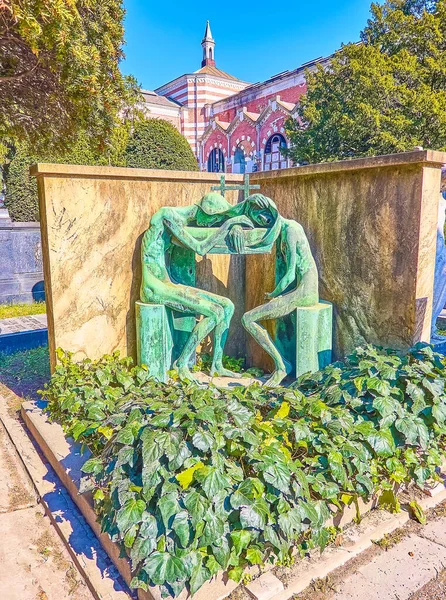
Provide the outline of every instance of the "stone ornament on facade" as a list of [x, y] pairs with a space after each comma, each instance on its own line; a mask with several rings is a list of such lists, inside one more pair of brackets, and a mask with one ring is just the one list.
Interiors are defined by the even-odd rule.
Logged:
[[[211, 375], [237, 377], [222, 366], [223, 351], [234, 310], [231, 300], [195, 287], [195, 254], [267, 254], [276, 246], [276, 287], [267, 296], [268, 302], [245, 313], [242, 319], [243, 326], [273, 359], [275, 369], [266, 384], [270, 388], [279, 385], [287, 375], [298, 375], [321, 368], [331, 361], [332, 335], [332, 304], [319, 302], [317, 269], [303, 228], [295, 221], [282, 218], [272, 200], [259, 193], [248, 196], [250, 188], [248, 177], [243, 186], [225, 186], [223, 175], [219, 188], [223, 193], [209, 192], [195, 205], [179, 208], [163, 207], [154, 214], [142, 242], [142, 270], [141, 301], [136, 303], [138, 363], [147, 365], [152, 376], [165, 381], [171, 369], [175, 369], [181, 379], [195, 380], [189, 368], [194, 361], [196, 349], [212, 331], [214, 335]], [[245, 201], [232, 206], [224, 198], [225, 189], [244, 189]], [[259, 322], [274, 319], [276, 333], [272, 338]]]

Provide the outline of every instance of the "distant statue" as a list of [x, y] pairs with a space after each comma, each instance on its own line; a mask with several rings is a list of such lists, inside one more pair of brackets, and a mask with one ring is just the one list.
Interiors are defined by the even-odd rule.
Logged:
[[292, 370], [292, 364], [284, 357], [280, 353], [267, 331], [259, 322], [284, 317], [289, 314], [298, 307], [309, 307], [318, 305], [319, 301], [318, 288], [318, 271], [308, 241], [302, 226], [295, 221], [283, 218], [278, 212], [276, 206], [272, 200], [264, 197], [268, 204], [273, 225], [261, 243], [270, 244], [272, 240], [278, 238], [278, 249], [286, 266], [285, 272], [278, 282], [274, 290], [265, 295], [270, 301], [245, 313], [242, 318], [243, 325], [252, 336], [274, 361], [275, 370], [264, 386], [277, 387]]
[[444, 342], [445, 338], [437, 333], [437, 320], [446, 303], [446, 250], [444, 232], [446, 204], [446, 171], [443, 171], [442, 186], [442, 190], [439, 201], [439, 206], [437, 232], [436, 253], [432, 314], [431, 331], [431, 342], [443, 340]]
[[[152, 304], [161, 304], [176, 311], [193, 313], [203, 317], [195, 325], [180, 355], [173, 366], [181, 378], [195, 380], [189, 369], [189, 362], [197, 346], [214, 330], [214, 350], [211, 374], [220, 376], [237, 377], [241, 376], [224, 368], [222, 363], [223, 351], [234, 310], [234, 305], [230, 299], [207, 291], [175, 282], [171, 276], [167, 257], [174, 240], [201, 256], [206, 254], [215, 247], [225, 242], [236, 253], [243, 253], [245, 238], [243, 229], [268, 224], [271, 218], [267, 204], [260, 195], [252, 196], [244, 202], [234, 205], [229, 204], [221, 194], [211, 192], [205, 195], [197, 205], [185, 207], [163, 207], [152, 216], [148, 230], [144, 234], [142, 242], [142, 271], [141, 302]], [[199, 241], [186, 230], [190, 226], [218, 228], [204, 239]]]

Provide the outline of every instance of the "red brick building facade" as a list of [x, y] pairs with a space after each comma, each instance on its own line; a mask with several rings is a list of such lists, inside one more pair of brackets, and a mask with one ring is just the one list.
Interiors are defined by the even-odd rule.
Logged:
[[208, 21], [202, 42], [203, 56], [201, 68], [193, 73], [180, 76], [150, 93], [146, 92], [146, 107], [148, 112], [160, 118], [167, 118], [160, 113], [169, 112], [170, 121], [178, 124], [178, 128], [188, 140], [202, 171], [239, 173], [286, 168], [290, 165], [290, 161], [281, 154], [281, 149], [289, 144], [284, 128], [285, 121], [294, 115], [300, 97], [306, 90], [304, 73], [306, 69], [326, 59], [317, 59], [294, 70], [281, 73], [266, 81], [252, 85], [236, 78], [217, 68], [215, 58], [215, 44]]

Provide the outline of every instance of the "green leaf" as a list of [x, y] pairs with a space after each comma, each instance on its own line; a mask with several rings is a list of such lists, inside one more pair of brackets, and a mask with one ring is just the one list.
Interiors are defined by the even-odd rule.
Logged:
[[161, 552], [155, 551], [144, 561], [144, 567], [154, 585], [162, 585], [166, 583], [172, 583], [178, 580], [185, 580], [187, 576], [186, 570], [182, 560], [166, 552]]
[[283, 492], [288, 492], [289, 488], [291, 473], [289, 469], [284, 465], [280, 463], [276, 463], [267, 467], [263, 474], [266, 481], [279, 490]]
[[367, 379], [366, 382], [367, 389], [376, 392], [381, 396], [389, 395], [391, 391], [391, 387], [388, 381], [381, 379], [376, 376]]
[[132, 546], [130, 552], [130, 558], [132, 562], [132, 569], [135, 570], [138, 564], [143, 560], [149, 556], [152, 551], [156, 549], [156, 543], [155, 538], [146, 537], [138, 536]]
[[228, 578], [238, 583], [240, 582], [243, 575], [244, 568], [240, 567], [233, 567], [232, 569], [228, 570]]
[[192, 483], [195, 471], [204, 467], [204, 464], [200, 461], [191, 467], [187, 469], [176, 475], [177, 480], [180, 484], [183, 489], [187, 489]]
[[145, 501], [141, 500], [130, 499], [125, 502], [123, 507], [117, 512], [116, 522], [118, 527], [121, 532], [125, 532], [132, 526], [141, 522], [143, 513], [146, 507]]
[[159, 498], [157, 506], [161, 514], [164, 525], [167, 529], [170, 527], [169, 522], [172, 516], [177, 514], [180, 510], [180, 508], [177, 499], [177, 495], [174, 491], [173, 493], [167, 494]]
[[253, 547], [248, 548], [246, 552], [246, 558], [250, 564], [255, 565], [262, 565], [264, 561], [263, 560], [263, 556], [262, 552], [260, 548], [256, 546], [251, 546]]
[[203, 567], [201, 562], [197, 565], [196, 565], [191, 574], [190, 581], [190, 592], [192, 596], [201, 588], [203, 584], [207, 582], [211, 576], [210, 571], [206, 568]]
[[98, 458], [90, 458], [85, 462], [81, 468], [81, 471], [88, 474], [96, 474], [102, 471], [103, 470], [103, 466], [102, 459]]
[[192, 521], [193, 526], [196, 526], [197, 522], [201, 520], [206, 512], [209, 506], [209, 501], [202, 494], [197, 491], [193, 491], [184, 496], [184, 504], [191, 515]]
[[212, 435], [207, 431], [201, 429], [194, 434], [192, 438], [192, 442], [195, 447], [204, 452], [208, 451], [214, 444], [214, 439]]
[[348, 481], [347, 474], [343, 465], [343, 458], [341, 453], [336, 451], [332, 451], [328, 453], [327, 458], [331, 473], [334, 479], [338, 482], [345, 487], [348, 485]]
[[243, 528], [254, 527], [252, 528], [263, 529], [266, 525], [269, 513], [269, 508], [267, 503], [262, 498], [258, 498], [255, 502], [248, 506], [242, 506], [240, 510], [240, 522]]
[[204, 530], [203, 535], [200, 540], [200, 546], [207, 546], [215, 543], [220, 540], [224, 533], [224, 522], [220, 515], [214, 512], [210, 507], [204, 516], [204, 520], [206, 524]]
[[215, 467], [209, 467], [205, 476], [202, 482], [202, 487], [205, 493], [210, 500], [220, 491], [230, 486], [230, 482], [225, 474]]
[[367, 436], [367, 440], [372, 447], [375, 451], [378, 456], [383, 457], [389, 457], [394, 454], [396, 449], [394, 440], [390, 430], [388, 429], [374, 431]]
[[230, 533], [230, 536], [237, 556], [240, 555], [243, 550], [248, 547], [251, 540], [251, 533], [247, 530], [235, 530]]
[[425, 524], [427, 520], [427, 518], [422, 507], [414, 500], [409, 502], [409, 504], [411, 516], [421, 524]]
[[284, 533], [287, 538], [292, 539], [295, 533], [300, 533], [302, 529], [302, 521], [301, 512], [296, 508], [292, 508], [291, 510], [278, 516], [278, 523], [281, 529]]
[[254, 500], [262, 495], [264, 491], [264, 485], [258, 478], [246, 478], [231, 495], [231, 504], [234, 509], [240, 508], [240, 506], [252, 504]]
[[190, 540], [191, 534], [189, 522], [189, 516], [187, 511], [184, 510], [177, 513], [174, 518], [171, 527], [178, 537], [180, 543], [183, 548], [187, 548]]
[[383, 418], [393, 414], [398, 411], [400, 404], [391, 396], [376, 396], [373, 401], [373, 406]]

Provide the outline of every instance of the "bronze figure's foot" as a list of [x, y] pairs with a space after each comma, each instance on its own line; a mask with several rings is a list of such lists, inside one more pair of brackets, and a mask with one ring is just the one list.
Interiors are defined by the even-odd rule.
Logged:
[[178, 366], [176, 361], [173, 366], [173, 369], [177, 372], [180, 379], [181, 380], [188, 380], [195, 383], [200, 383], [198, 379], [195, 377], [187, 366]]
[[280, 368], [273, 372], [272, 376], [264, 383], [264, 387], [272, 388], [274, 387], [278, 387], [286, 376], [290, 374], [292, 370], [292, 364], [284, 359], [283, 358], [284, 369]]
[[224, 368], [222, 365], [218, 366], [213, 365], [210, 372], [212, 377], [213, 376], [227, 377], [236, 378], [240, 378], [242, 377], [241, 373], [236, 373]]

